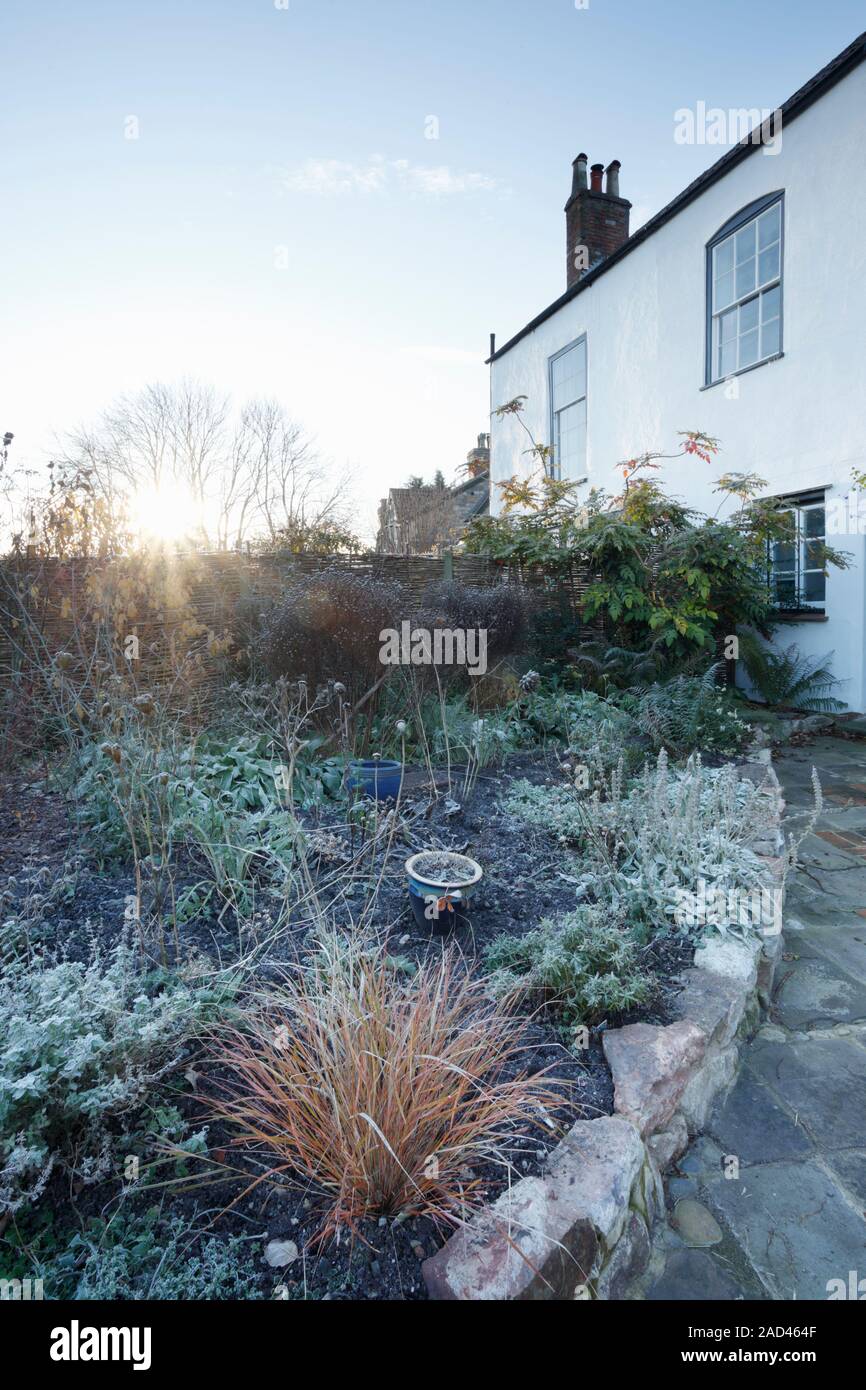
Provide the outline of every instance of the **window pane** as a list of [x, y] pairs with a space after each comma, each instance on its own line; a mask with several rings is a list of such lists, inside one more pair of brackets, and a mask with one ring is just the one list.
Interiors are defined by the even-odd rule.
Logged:
[[[764, 211], [711, 249], [712, 297], [708, 310], [712, 316], [712, 379], [718, 379], [781, 353], [781, 201]], [[732, 359], [730, 348], [732, 336], [737, 336], [736, 363]], [[762, 286], [773, 287], [762, 291]]]
[[780, 352], [780, 320], [777, 318], [762, 326], [761, 335], [761, 357], [767, 357]]
[[772, 544], [772, 562], [774, 567], [782, 570], [795, 568], [796, 548], [794, 544], [783, 541], [777, 541]]
[[826, 581], [823, 573], [812, 571], [803, 575], [802, 596], [806, 602], [823, 602], [826, 594]]
[[759, 350], [758, 331], [754, 330], [740, 337], [739, 365], [742, 367], [750, 365], [758, 360]]
[[719, 323], [719, 329], [720, 339], [723, 343], [735, 337], [737, 332], [737, 310], [733, 309], [720, 316]]
[[716, 310], [722, 309], [733, 301], [734, 295], [734, 274], [730, 272], [719, 277], [715, 282], [715, 291], [714, 306]]
[[736, 245], [736, 254], [735, 258], [737, 267], [755, 256], [755, 244], [756, 228], [755, 223], [752, 222], [736, 233], [735, 241]]
[[824, 544], [823, 540], [815, 540], [805, 542], [803, 548], [803, 568], [810, 570], [823, 569], [824, 559]]
[[752, 330], [758, 326], [759, 299], [756, 297], [741, 305], [740, 309], [739, 332], [743, 334]]
[[762, 322], [766, 322], [779, 316], [781, 303], [781, 293], [779, 285], [771, 289], [764, 292], [761, 297], [761, 310]]
[[763, 284], [779, 277], [780, 258], [779, 254], [780, 250], [779, 243], [760, 254], [758, 271], [759, 283]]
[[557, 413], [556, 422], [556, 441], [555, 462], [558, 476], [562, 478], [575, 478], [585, 474], [586, 440], [586, 401], [581, 401]]
[[719, 376], [726, 376], [737, 370], [737, 341], [735, 338], [726, 343], [722, 343], [720, 347], [719, 358], [719, 367], [718, 372]]
[[735, 276], [736, 297], [739, 299], [743, 298], [754, 290], [756, 286], [755, 276], [756, 272], [756, 262], [753, 258], [737, 266]]
[[781, 204], [777, 203], [760, 217], [758, 223], [758, 246], [762, 250], [780, 239], [781, 221]]
[[554, 412], [560, 409], [586, 394], [586, 371], [585, 342], [581, 342], [568, 351], [554, 359], [551, 365], [551, 375]]
[[714, 249], [714, 276], [718, 277], [733, 270], [733, 255], [734, 245], [733, 238], [729, 238]]
[[796, 600], [796, 584], [793, 576], [779, 575], [774, 577], [775, 600], [781, 606], [791, 606]]
[[803, 509], [801, 524], [804, 535], [810, 538], [823, 538], [825, 534], [825, 508], [816, 506]]

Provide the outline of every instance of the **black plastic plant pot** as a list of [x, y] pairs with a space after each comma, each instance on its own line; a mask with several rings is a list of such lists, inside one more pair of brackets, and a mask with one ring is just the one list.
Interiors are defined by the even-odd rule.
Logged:
[[430, 850], [411, 856], [405, 863], [411, 905], [417, 925], [436, 934], [445, 934], [457, 928], [471, 926], [471, 897], [483, 875], [483, 870], [477, 862], [467, 856], [447, 851]]

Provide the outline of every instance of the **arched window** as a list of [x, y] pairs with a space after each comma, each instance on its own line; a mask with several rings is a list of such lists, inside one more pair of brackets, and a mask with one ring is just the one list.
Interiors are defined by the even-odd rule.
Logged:
[[784, 194], [780, 190], [750, 204], [725, 224], [707, 245], [707, 385], [717, 382], [782, 354], [782, 297]]

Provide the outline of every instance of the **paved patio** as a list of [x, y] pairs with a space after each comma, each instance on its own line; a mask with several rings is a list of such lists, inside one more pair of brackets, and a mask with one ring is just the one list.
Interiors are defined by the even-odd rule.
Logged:
[[[866, 742], [821, 738], [804, 748], [787, 750], [776, 765], [793, 821], [812, 805], [811, 769], [817, 767], [826, 800], [821, 821], [800, 849], [801, 866], [788, 880], [784, 957], [778, 968], [772, 1012], [745, 1052], [736, 1084], [708, 1122], [707, 1135], [692, 1145], [665, 1183], [674, 1225], [658, 1233], [651, 1269], [639, 1295], [652, 1299], [722, 1299], [825, 1300], [830, 1280], [863, 1280], [862, 1293], [866, 1297]], [[688, 1199], [678, 1214], [682, 1229], [677, 1231], [676, 1203]]]

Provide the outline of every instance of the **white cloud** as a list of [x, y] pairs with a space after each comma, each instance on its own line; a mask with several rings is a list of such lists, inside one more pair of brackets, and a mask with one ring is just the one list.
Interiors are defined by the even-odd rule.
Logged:
[[386, 160], [380, 156], [373, 156], [364, 165], [333, 159], [310, 159], [293, 169], [285, 171], [279, 176], [283, 187], [292, 192], [332, 196], [341, 196], [358, 193], [368, 196], [392, 188], [434, 197], [494, 191], [500, 186], [495, 178], [476, 172], [455, 172], [446, 165], [436, 166], [418, 165], [404, 159]]

